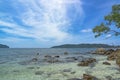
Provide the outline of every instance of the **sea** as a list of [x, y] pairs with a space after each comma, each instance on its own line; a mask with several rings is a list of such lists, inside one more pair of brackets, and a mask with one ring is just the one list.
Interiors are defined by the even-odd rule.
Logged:
[[[73, 80], [75, 79], [82, 80], [83, 76], [84, 73], [88, 74], [95, 76], [101, 80], [108, 80], [107, 78], [111, 78], [110, 80], [120, 80], [120, 71], [119, 71], [117, 66], [116, 66], [114, 61], [110, 61], [111, 65], [111, 66], [102, 64], [105, 60], [106, 62], [106, 56], [96, 55], [90, 54], [97, 49], [95, 48], [0, 48], [0, 80]], [[97, 61], [94, 65], [94, 66], [81, 67], [76, 64], [80, 63], [78, 62], [88, 58], [96, 58], [97, 60]], [[61, 61], [52, 62], [48, 61], [46, 63], [46, 57], [50, 59], [50, 60], [54, 60], [54, 58]], [[72, 59], [76, 59], [77, 57], [78, 61]], [[67, 54], [64, 53], [68, 52], [67, 53]]]
[[73, 56], [77, 54], [85, 55], [86, 54], [95, 50], [97, 48], [0, 48], [0, 64], [5, 64], [9, 62], [21, 61], [27, 59], [31, 59], [35, 57], [38, 52], [41, 58], [42, 56], [42, 58], [46, 55], [59, 55], [64, 56], [64, 54], [66, 51], [69, 55], [70, 57], [70, 55]]

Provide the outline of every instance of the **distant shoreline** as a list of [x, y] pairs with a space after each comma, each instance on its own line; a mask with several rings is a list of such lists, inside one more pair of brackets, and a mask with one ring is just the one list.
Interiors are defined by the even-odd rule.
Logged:
[[114, 46], [106, 44], [63, 44], [65, 45], [61, 45], [50, 47], [53, 48], [119, 48], [120, 46]]
[[0, 48], [9, 48], [9, 46], [1, 44], [0, 43]]

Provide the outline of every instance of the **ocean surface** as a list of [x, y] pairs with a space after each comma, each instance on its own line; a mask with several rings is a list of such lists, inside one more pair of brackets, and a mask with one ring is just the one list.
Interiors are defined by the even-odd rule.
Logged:
[[[89, 53], [97, 49], [95, 48], [0, 48], [0, 80], [67, 80], [71, 78], [77, 78], [82, 79], [83, 74], [86, 73], [90, 73], [90, 74], [95, 76], [101, 80], [109, 80], [105, 77], [114, 78], [110, 80], [120, 80], [120, 72], [118, 71], [118, 67], [116, 66], [114, 61], [107, 61], [110, 62], [111, 64], [111, 66], [101, 64], [105, 61], [106, 61], [106, 56], [94, 55]], [[97, 64], [96, 62], [95, 66], [81, 67], [77, 66], [78, 62], [88, 58], [96, 58], [97, 60]], [[46, 58], [49, 59], [47, 62]], [[64, 54], [66, 52], [69, 54]], [[76, 60], [73, 60], [77, 58], [77, 62]]]
[[39, 57], [42, 59], [45, 55], [59, 55], [64, 56], [64, 52], [68, 52], [70, 57], [70, 55], [73, 56], [77, 54], [81, 54], [82, 55], [83, 54], [84, 55], [90, 52], [95, 50], [95, 48], [0, 48], [0, 64], [5, 64], [5, 63], [18, 61], [27, 60], [28, 58], [28, 60], [33, 58], [36, 57], [36, 54], [39, 53]]

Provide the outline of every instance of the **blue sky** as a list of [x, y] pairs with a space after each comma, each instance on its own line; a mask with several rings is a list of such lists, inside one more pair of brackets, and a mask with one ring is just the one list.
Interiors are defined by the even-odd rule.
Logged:
[[104, 35], [98, 38], [94, 38], [94, 34], [92, 32], [92, 28], [97, 25], [99, 25], [103, 20], [104, 22], [104, 16], [110, 13], [112, 5], [120, 3], [120, 0], [0, 0], [0, 43], [2, 44], [6, 44], [13, 48], [17, 47], [18, 48], [26, 47], [27, 48], [36, 48], [41, 47], [39, 48], [50, 47], [56, 45], [65, 44], [69, 44], [88, 43], [99, 43], [112, 44], [119, 45], [120, 38], [118, 37], [114, 37], [114, 36], [107, 39], [110, 35]]

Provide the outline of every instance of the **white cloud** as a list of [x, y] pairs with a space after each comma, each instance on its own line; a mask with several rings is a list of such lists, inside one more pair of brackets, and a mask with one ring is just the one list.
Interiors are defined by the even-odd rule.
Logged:
[[105, 36], [107, 37], [105, 38], [108, 38], [113, 37], [111, 36], [113, 35], [109, 34]]
[[92, 29], [84, 29], [80, 31], [84, 33], [91, 32], [92, 32]]
[[[70, 37], [72, 36], [68, 32], [71, 21], [73, 18], [68, 17], [69, 11], [69, 9], [74, 8], [76, 12], [74, 12], [74, 15], [79, 13], [81, 15], [83, 14], [82, 7], [82, 2], [79, 0], [17, 0], [19, 1], [14, 1], [15, 5], [13, 6], [16, 7], [16, 11], [19, 12], [20, 15], [18, 16], [21, 21], [22, 21], [25, 26], [21, 26], [17, 24], [14, 22], [4, 21], [0, 20], [0, 25], [6, 26], [3, 28], [1, 28], [2, 31], [16, 35], [22, 36], [25, 37], [31, 37], [36, 39], [45, 41], [48, 40], [48, 41], [50, 40], [61, 41]], [[21, 10], [21, 7], [24, 8], [22, 12], [18, 10]], [[8, 27], [10, 28], [5, 28]]]

